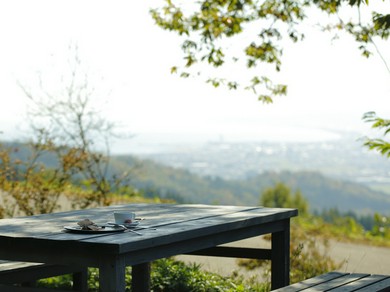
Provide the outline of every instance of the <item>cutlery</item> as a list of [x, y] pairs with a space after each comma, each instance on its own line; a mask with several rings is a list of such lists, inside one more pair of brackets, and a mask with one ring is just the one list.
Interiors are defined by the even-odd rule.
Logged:
[[120, 227], [124, 228], [130, 232], [132, 232], [138, 235], [142, 235], [141, 233], [137, 232], [136, 231], [126, 227], [125, 225], [113, 223], [107, 223], [112, 226]]
[[130, 232], [132, 232], [138, 235], [142, 235], [142, 234], [138, 232], [131, 229], [127, 229], [129, 228], [126, 229]]
[[148, 229], [153, 230], [157, 230], [157, 228], [144, 226], [140, 226], [142, 227], [136, 227], [135, 230]]

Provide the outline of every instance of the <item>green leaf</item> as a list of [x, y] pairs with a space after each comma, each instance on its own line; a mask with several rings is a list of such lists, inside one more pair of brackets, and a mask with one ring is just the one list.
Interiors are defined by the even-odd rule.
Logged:
[[262, 103], [268, 104], [273, 103], [273, 98], [272, 100], [271, 96], [267, 95], [259, 95], [258, 100], [264, 102]]

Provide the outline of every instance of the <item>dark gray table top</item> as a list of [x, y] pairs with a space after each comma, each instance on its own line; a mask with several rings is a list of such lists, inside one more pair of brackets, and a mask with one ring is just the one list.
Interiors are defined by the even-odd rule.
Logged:
[[[297, 209], [233, 206], [199, 205], [193, 204], [131, 204], [47, 214], [27, 217], [20, 217], [0, 220], [0, 259], [7, 255], [6, 248], [13, 254], [20, 253], [20, 259], [26, 260], [27, 254], [33, 254], [56, 253], [71, 254], [73, 250], [75, 255], [92, 254], [123, 254], [168, 245], [175, 242], [191, 242], [195, 244], [198, 239], [237, 231], [260, 226], [297, 216]], [[138, 217], [146, 218], [138, 225], [157, 228], [154, 230], [138, 230], [143, 235], [138, 235], [130, 232], [91, 234], [77, 234], [64, 231], [64, 226], [76, 226], [78, 221], [87, 218], [100, 225], [114, 221], [114, 211], [128, 211], [135, 212]], [[57, 262], [58, 258], [52, 260]], [[8, 259], [13, 259], [11, 255]], [[32, 255], [32, 259], [36, 260]]]

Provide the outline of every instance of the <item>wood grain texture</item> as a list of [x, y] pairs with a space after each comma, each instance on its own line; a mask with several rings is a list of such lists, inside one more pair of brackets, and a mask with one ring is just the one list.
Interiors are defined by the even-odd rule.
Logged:
[[[5, 284], [35, 283], [39, 279], [51, 277], [68, 274], [73, 274], [73, 291], [87, 291], [87, 268], [85, 267], [64, 266], [58, 265], [53, 265], [40, 263], [4, 261], [0, 261], [0, 284]], [[4, 291], [1, 289], [0, 287], [0, 291]]]
[[295, 291], [312, 292], [323, 291], [342, 292], [356, 291], [363, 292], [369, 292], [390, 291], [390, 276], [386, 275], [376, 275], [357, 273], [350, 273], [332, 272], [317, 276], [295, 284], [271, 291], [280, 292], [297, 292]]

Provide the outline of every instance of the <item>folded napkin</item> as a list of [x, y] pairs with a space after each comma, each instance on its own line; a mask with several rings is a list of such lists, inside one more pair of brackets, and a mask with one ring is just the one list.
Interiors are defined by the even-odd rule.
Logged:
[[85, 219], [83, 220], [82, 220], [77, 223], [81, 228], [83, 230], [91, 230], [95, 231], [103, 229], [100, 227], [93, 222], [89, 219]]

